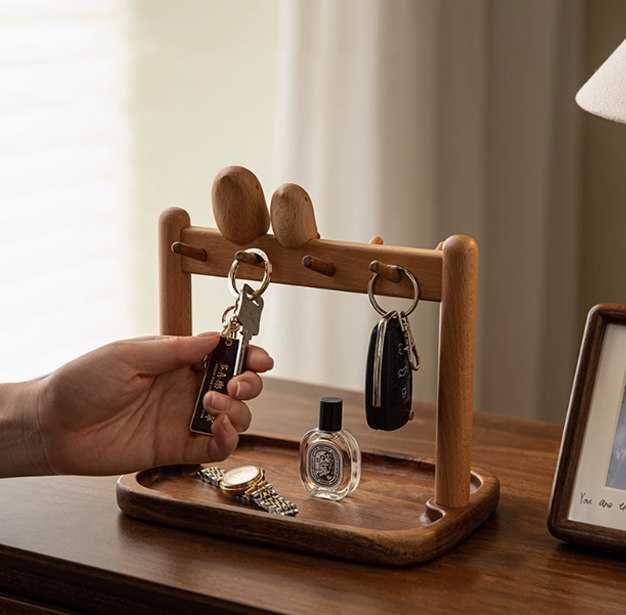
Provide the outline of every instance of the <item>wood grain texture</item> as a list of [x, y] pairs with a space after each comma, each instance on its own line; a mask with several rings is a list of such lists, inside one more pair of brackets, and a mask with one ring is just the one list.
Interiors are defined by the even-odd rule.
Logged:
[[243, 434], [237, 452], [222, 466], [226, 470], [245, 465], [256, 465], [265, 468], [267, 479], [282, 496], [297, 504], [300, 513], [294, 518], [271, 515], [233, 499], [199, 480], [196, 475], [201, 466], [180, 466], [151, 470], [121, 477], [117, 489], [118, 504], [124, 512], [134, 517], [207, 533], [244, 539], [281, 548], [382, 565], [404, 565], [424, 562], [439, 556], [465, 538], [487, 519], [497, 506], [499, 490], [497, 478], [483, 471], [474, 471], [470, 505], [464, 508], [446, 509], [434, 505], [434, 461], [391, 453], [362, 451], [362, 479], [357, 490], [345, 500], [333, 506], [314, 498], [303, 497], [298, 470], [298, 439], [258, 434]]
[[26, 602], [22, 600], [18, 600], [5, 596], [0, 596], [0, 612], [3, 615], [68, 615], [68, 612], [50, 608], [30, 602]]
[[172, 251], [177, 254], [186, 256], [186, 257], [204, 262], [207, 258], [207, 254], [204, 249], [200, 249], [178, 241], [175, 241], [171, 246]]
[[[191, 273], [226, 277], [236, 252], [242, 248], [257, 247], [265, 251], [273, 265], [272, 283], [277, 283], [362, 293], [367, 292], [367, 284], [372, 274], [369, 269], [370, 263], [375, 260], [404, 267], [412, 272], [420, 285], [422, 300], [437, 301], [441, 299], [442, 252], [438, 251], [360, 243], [313, 239], [300, 249], [289, 249], [282, 246], [272, 234], [266, 234], [242, 246], [236, 245], [224, 238], [217, 229], [189, 226], [182, 230], [183, 242], [206, 249], [208, 256], [206, 263], [182, 257], [182, 268], [185, 273]], [[407, 278], [397, 283], [382, 279], [376, 282], [376, 295], [413, 297], [413, 286]], [[336, 265], [336, 273], [333, 277], [323, 276], [302, 266], [302, 258], [308, 255]], [[263, 271], [254, 267], [242, 265], [237, 277], [253, 280], [261, 280]]]
[[580, 459], [585, 430], [589, 416], [589, 411], [607, 325], [612, 324], [626, 325], [626, 306], [606, 303], [594, 306], [589, 312], [584, 332], [566, 420], [563, 438], [551, 497], [548, 524], [550, 532], [559, 539], [591, 546], [604, 547], [617, 551], [626, 552], [626, 532], [572, 521], [568, 519], [570, 506], [576, 474]]
[[[135, 520], [119, 512], [115, 498], [116, 478], [52, 477], [0, 480], [0, 592], [72, 613], [141, 615], [227, 613], [314, 615], [321, 613], [352, 615], [476, 614], [487, 615], [542, 613], [556, 615], [623, 614], [626, 597], [623, 555], [564, 544], [550, 536], [546, 523], [548, 504], [561, 438], [562, 426], [475, 412], [473, 430], [473, 464], [499, 476], [502, 496], [496, 513], [462, 543], [433, 562], [398, 568], [385, 568], [286, 551]], [[381, 449], [432, 458], [435, 454], [435, 411], [433, 406], [415, 403], [415, 420], [397, 432], [385, 433], [368, 429], [363, 417], [363, 394], [266, 378], [263, 394], [251, 402], [254, 429], [299, 437], [316, 424], [319, 396], [334, 395], [344, 398], [344, 422], [365, 450]], [[297, 501], [307, 497], [303, 489]]]
[[191, 335], [192, 331], [191, 300], [191, 276], [182, 269], [182, 256], [173, 252], [171, 246], [175, 243], [181, 241], [181, 235], [184, 228], [189, 226], [190, 222], [189, 216], [186, 211], [180, 208], [170, 208], [163, 211], [159, 219], [159, 272], [160, 330], [161, 334], [176, 335]]
[[274, 235], [284, 247], [292, 249], [300, 248], [312, 239], [319, 238], [312, 202], [306, 190], [297, 184], [288, 183], [282, 185], [273, 193], [270, 208], [271, 222]]
[[236, 244], [242, 245], [269, 231], [270, 218], [264, 194], [258, 178], [246, 168], [238, 166], [231, 166], [223, 169], [216, 175], [212, 188], [212, 205], [216, 223], [218, 228], [224, 237]]
[[305, 255], [302, 259], [302, 264], [307, 268], [326, 276], [331, 277], [336, 273], [336, 268], [334, 264], [335, 263], [323, 261], [311, 255]]
[[443, 263], [442, 296], [440, 317], [439, 374], [437, 407], [438, 411], [435, 502], [446, 507], [462, 507], [468, 504], [471, 460], [471, 435], [473, 404], [474, 358], [478, 250], [475, 241], [469, 237], [457, 235], [447, 239], [443, 246]]
[[247, 252], [244, 250], [240, 250], [235, 253], [234, 259], [241, 263], [245, 263], [250, 264], [255, 266], [264, 267], [264, 261], [262, 257], [258, 254], [253, 252]]
[[399, 270], [395, 269], [387, 264], [376, 261], [371, 262], [369, 267], [370, 271], [395, 283], [399, 282], [402, 274]]

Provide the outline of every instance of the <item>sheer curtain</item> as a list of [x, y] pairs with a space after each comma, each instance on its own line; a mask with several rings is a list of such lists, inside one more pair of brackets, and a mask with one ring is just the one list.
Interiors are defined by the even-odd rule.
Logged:
[[128, 128], [124, 110], [127, 57], [125, 6], [124, 0], [48, 0], [6, 0], [0, 3], [0, 286], [3, 298], [0, 307], [0, 381], [21, 380], [43, 375], [76, 356], [113, 339], [127, 336], [132, 330], [130, 299], [133, 286], [127, 265], [130, 257], [125, 240], [130, 218], [127, 195]]
[[[479, 241], [480, 259], [476, 386], [476, 408], [502, 413], [558, 421], [564, 416], [577, 350], [577, 196], [578, 128], [572, 96], [580, 79], [580, 3], [560, 0], [503, 3], [491, 0], [404, 0], [284, 1], [281, 6], [281, 22], [275, 186], [287, 180], [302, 184], [312, 196], [321, 237], [365, 242], [379, 234], [390, 244], [432, 248], [452, 233], [467, 233]], [[365, 296], [279, 287], [265, 317], [279, 376], [363, 389], [366, 344], [376, 316]], [[420, 304], [411, 320], [424, 366], [414, 379], [415, 398], [433, 400], [436, 389], [438, 314], [437, 306]]]
[[[376, 234], [391, 244], [436, 247], [437, 240], [431, 206], [434, 196], [434, 161], [431, 156], [435, 133], [432, 121], [436, 73], [428, 55], [434, 39], [435, 5], [426, 3], [368, 2], [285, 2], [282, 6], [282, 42], [278, 75], [279, 82], [276, 145], [277, 157], [275, 186], [288, 180], [304, 185], [312, 198], [322, 238], [366, 242]], [[278, 375], [356, 389], [363, 389], [366, 350], [370, 331], [377, 318], [366, 296], [291, 288], [275, 288], [276, 297], [267, 305]], [[432, 354], [437, 334], [436, 314], [430, 305], [420, 304], [412, 320], [415, 336], [424, 361], [419, 386], [428, 390], [431, 398], [435, 387], [436, 360]], [[411, 71], [406, 71], [406, 58], [412, 58]], [[405, 19], [407, 12], [419, 19]]]

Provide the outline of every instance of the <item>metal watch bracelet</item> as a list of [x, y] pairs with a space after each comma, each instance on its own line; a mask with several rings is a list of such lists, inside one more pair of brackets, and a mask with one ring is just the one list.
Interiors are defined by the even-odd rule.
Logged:
[[[286, 516], [294, 516], [298, 514], [298, 509], [296, 505], [278, 494], [270, 483], [266, 482], [264, 479], [252, 485], [236, 496], [254, 504], [263, 510], [270, 513]], [[221, 488], [221, 484], [227, 472], [216, 466], [198, 470], [198, 477], [203, 481], [215, 487]]]

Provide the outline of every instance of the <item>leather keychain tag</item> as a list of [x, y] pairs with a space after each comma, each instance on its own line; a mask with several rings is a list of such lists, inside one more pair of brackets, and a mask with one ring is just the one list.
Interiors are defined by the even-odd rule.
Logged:
[[203, 399], [207, 392], [214, 391], [226, 394], [226, 386], [229, 380], [233, 377], [240, 340], [221, 336], [218, 345], [213, 352], [207, 365], [196, 403], [190, 426], [190, 430], [195, 433], [206, 435], [212, 435], [212, 425], [215, 417], [203, 408]]

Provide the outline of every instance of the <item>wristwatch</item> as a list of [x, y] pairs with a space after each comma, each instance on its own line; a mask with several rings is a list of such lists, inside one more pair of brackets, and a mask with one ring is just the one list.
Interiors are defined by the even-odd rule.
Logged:
[[267, 512], [287, 516], [295, 516], [298, 512], [297, 506], [293, 503], [278, 495], [270, 483], [265, 480], [265, 471], [261, 468], [251, 465], [245, 465], [226, 472], [217, 466], [201, 469], [198, 473], [199, 478], [205, 482], [219, 488], [228, 495], [241, 497], [246, 501], [254, 504]]

